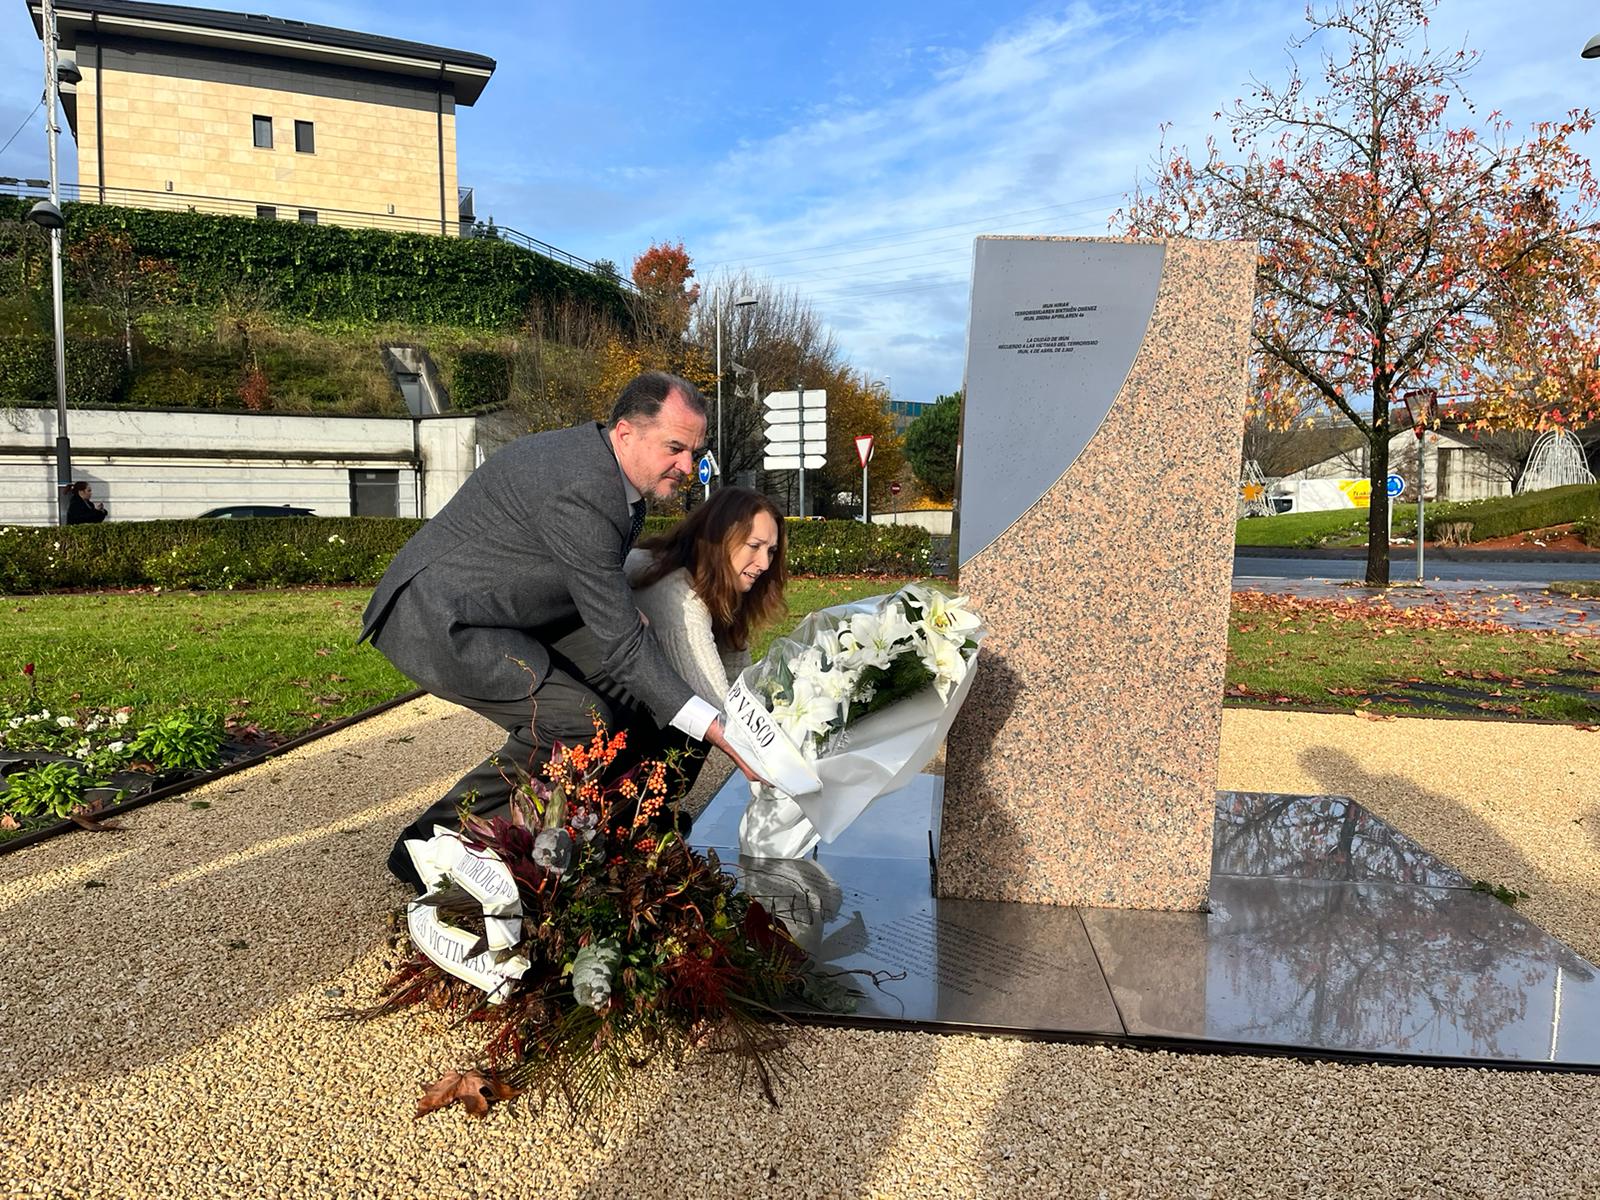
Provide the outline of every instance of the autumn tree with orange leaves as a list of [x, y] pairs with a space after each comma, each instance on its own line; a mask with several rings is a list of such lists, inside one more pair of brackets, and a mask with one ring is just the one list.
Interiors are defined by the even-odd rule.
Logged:
[[1261, 402], [1281, 418], [1317, 401], [1350, 421], [1367, 438], [1371, 495], [1366, 582], [1379, 587], [1389, 582], [1387, 477], [1394, 406], [1412, 389], [1435, 388], [1443, 411], [1483, 428], [1537, 427], [1593, 419], [1600, 410], [1600, 375], [1593, 368], [1600, 309], [1600, 262], [1595, 239], [1600, 188], [1571, 139], [1593, 128], [1587, 109], [1534, 125], [1521, 141], [1498, 113], [1475, 125], [1449, 123], [1453, 104], [1470, 112], [1463, 85], [1479, 55], [1468, 49], [1435, 50], [1427, 42], [1428, 18], [1439, 0], [1343, 0], [1329, 9], [1307, 12], [1310, 31], [1289, 49], [1316, 47], [1322, 58], [1322, 94], [1315, 97], [1297, 65], [1284, 85], [1257, 83], [1220, 117], [1230, 120], [1230, 148], [1210, 139], [1203, 159], [1165, 150], [1118, 220], [1129, 235], [1259, 239], [1253, 362]]

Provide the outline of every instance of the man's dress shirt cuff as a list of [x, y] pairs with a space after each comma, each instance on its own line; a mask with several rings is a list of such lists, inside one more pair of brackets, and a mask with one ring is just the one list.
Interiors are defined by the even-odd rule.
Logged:
[[669, 723], [695, 740], [703, 740], [706, 732], [712, 722], [721, 715], [717, 708], [698, 696], [691, 696]]

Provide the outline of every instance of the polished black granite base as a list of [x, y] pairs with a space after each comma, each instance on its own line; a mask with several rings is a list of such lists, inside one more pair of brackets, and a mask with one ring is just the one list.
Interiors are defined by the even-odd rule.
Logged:
[[859, 1026], [984, 1031], [1038, 1037], [1164, 1045], [1172, 1048], [1600, 1072], [1600, 981], [1594, 966], [1351, 800], [1334, 797], [1219, 792], [1209, 913], [1092, 909], [938, 898], [932, 893], [943, 779], [924, 774], [910, 787], [879, 800], [835, 843], [799, 861], [740, 859], [736, 829], [749, 792], [736, 775], [693, 827], [696, 845], [713, 848], [750, 891], [783, 917], [802, 944], [831, 969], [850, 971], [862, 998], [847, 1018], [796, 1010], [796, 1018]]

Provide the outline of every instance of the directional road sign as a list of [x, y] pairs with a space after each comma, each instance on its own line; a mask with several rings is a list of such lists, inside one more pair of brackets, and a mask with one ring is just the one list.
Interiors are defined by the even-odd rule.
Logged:
[[[764, 399], [764, 406], [769, 410], [795, 410], [801, 407], [800, 393], [795, 391], [770, 392]], [[804, 408], [808, 419], [812, 409], [824, 409], [826, 405], [826, 389], [807, 389], [804, 393]]]
[[1386, 493], [1391, 498], [1396, 498], [1402, 495], [1405, 489], [1405, 482], [1402, 476], [1391, 474], [1386, 478]]
[[807, 425], [805, 433], [803, 449], [798, 432], [790, 436], [784, 436], [775, 432], [769, 435], [764, 451], [769, 454], [789, 454], [793, 453], [826, 454], [827, 444], [825, 432]]
[[710, 481], [717, 473], [717, 467], [713, 455], [708, 451], [699, 461], [697, 469], [697, 475], [699, 482], [703, 485], [709, 485]]
[[826, 419], [827, 411], [825, 406], [812, 407], [808, 402], [804, 410], [793, 409], [777, 410], [768, 410], [765, 415], [766, 424], [770, 427], [781, 425], [797, 425], [803, 422], [806, 426], [821, 425]]
[[817, 469], [826, 465], [825, 456], [818, 454], [809, 454], [803, 459], [797, 456], [769, 456], [764, 458], [762, 467], [766, 470], [786, 470]]

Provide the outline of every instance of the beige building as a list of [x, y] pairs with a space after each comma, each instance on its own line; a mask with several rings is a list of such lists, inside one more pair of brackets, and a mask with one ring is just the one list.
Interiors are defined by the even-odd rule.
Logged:
[[[61, 51], [75, 55], [82, 81], [63, 92], [63, 106], [78, 147], [79, 198], [140, 207], [183, 208], [269, 218], [455, 233], [459, 228], [455, 109], [476, 102], [497, 64], [481, 55], [277, 18], [130, 0], [61, 1], [55, 5]], [[42, 5], [30, 0], [36, 30], [42, 29]]]

